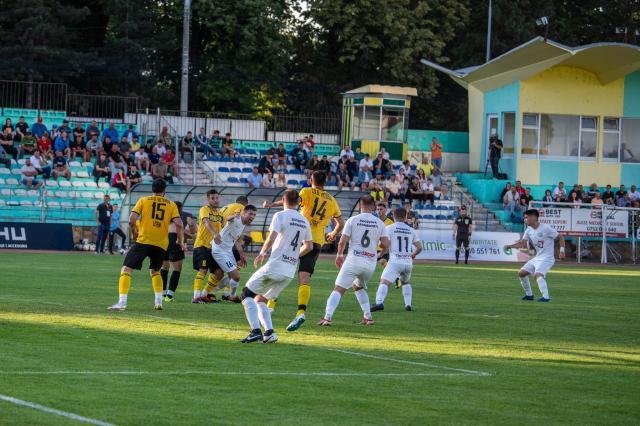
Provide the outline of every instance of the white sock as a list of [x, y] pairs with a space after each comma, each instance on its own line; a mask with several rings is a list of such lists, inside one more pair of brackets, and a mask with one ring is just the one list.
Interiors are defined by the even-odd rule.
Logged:
[[230, 290], [230, 295], [235, 296], [239, 283], [239, 282], [234, 280], [230, 280], [229, 282]]
[[215, 286], [214, 292], [216, 292], [225, 288], [229, 282], [229, 279], [226, 275], [222, 280], [221, 279], [216, 287]]
[[327, 300], [326, 307], [325, 315], [325, 319], [331, 320], [333, 315], [339, 304], [341, 298], [341, 294], [334, 289]]
[[520, 281], [523, 288], [525, 292], [526, 296], [532, 296], [533, 294], [528, 276], [523, 276], [525, 277], [520, 277]]
[[163, 290], [162, 295], [165, 296], [166, 296], [167, 292], [166, 290]]
[[547, 283], [544, 276], [540, 276], [536, 278], [540, 292], [545, 299], [549, 299], [549, 293]]
[[242, 302], [247, 320], [252, 330], [258, 329], [260, 328], [260, 324], [258, 311], [258, 307], [254, 299], [250, 297], [246, 297]]
[[162, 292], [156, 292], [154, 293], [155, 297], [154, 302], [156, 305], [161, 305], [162, 303], [162, 299], [163, 295]]
[[259, 319], [263, 326], [266, 332], [268, 330], [273, 330], [273, 326], [270, 311], [265, 302], [258, 302], [257, 305], [258, 309], [258, 313]]
[[194, 290], [194, 294], [193, 297], [195, 298], [199, 298], [201, 295], [201, 291], [199, 290]]
[[388, 287], [386, 284], [380, 283], [376, 293], [376, 304], [383, 304], [388, 292]]
[[364, 318], [368, 319], [372, 319], [370, 309], [370, 304], [367, 292], [363, 289], [362, 289], [355, 291], [355, 295], [360, 305], [364, 315]]
[[128, 296], [127, 294], [120, 294], [119, 297], [119, 304], [123, 304], [125, 305], [127, 304], [127, 300]]
[[405, 306], [411, 306], [412, 304], [412, 288], [410, 284], [411, 283], [403, 283], [402, 287], [402, 291], [404, 299]]
[[174, 292], [170, 290], [168, 290], [167, 293], [168, 296], [172, 297], [174, 296]]

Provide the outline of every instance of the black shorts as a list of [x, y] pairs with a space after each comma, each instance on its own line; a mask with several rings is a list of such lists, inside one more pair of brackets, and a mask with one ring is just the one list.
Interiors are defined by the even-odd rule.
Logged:
[[240, 257], [240, 254], [237, 249], [235, 245], [234, 244], [233, 250], [232, 250], [234, 258], [235, 258], [236, 262], [239, 261]]
[[316, 243], [313, 243], [313, 249], [308, 253], [300, 257], [299, 262], [300, 260], [299, 272], [306, 272], [312, 275], [314, 273], [315, 265], [320, 254], [322, 246]]
[[157, 246], [153, 245], [134, 243], [130, 248], [124, 260], [123, 265], [136, 270], [142, 269], [143, 262], [147, 256], [150, 260], [149, 269], [156, 270], [161, 270], [162, 265], [165, 254], [165, 250]]
[[[383, 259], [387, 261], [388, 262], [390, 258], [388, 250], [384, 255], [380, 257], [380, 256], [378, 257], [378, 261], [383, 260]], [[378, 254], [379, 255], [380, 251], [379, 249]]]
[[212, 273], [217, 269], [219, 269], [219, 267], [213, 258], [210, 248], [204, 247], [198, 247], [193, 250], [193, 270], [207, 269]]
[[166, 252], [165, 253], [164, 260], [167, 261], [174, 262], [182, 260], [186, 257], [181, 247], [177, 242], [177, 233], [168, 233], [169, 240], [169, 244]]
[[470, 247], [469, 246], [469, 241], [470, 239], [468, 235], [457, 235], [456, 238], [456, 248], [463, 246], [466, 248]]

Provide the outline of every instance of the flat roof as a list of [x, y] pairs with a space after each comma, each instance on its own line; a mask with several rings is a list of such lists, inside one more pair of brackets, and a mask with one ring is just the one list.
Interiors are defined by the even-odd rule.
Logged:
[[387, 94], [392, 95], [413, 96], [417, 96], [417, 88], [384, 85], [374, 84], [370, 84], [346, 92], [346, 94]]

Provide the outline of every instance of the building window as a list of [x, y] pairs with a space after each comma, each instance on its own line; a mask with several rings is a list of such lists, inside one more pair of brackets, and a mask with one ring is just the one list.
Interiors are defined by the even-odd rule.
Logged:
[[596, 157], [598, 141], [598, 121], [597, 117], [586, 117], [584, 116], [580, 118], [580, 126], [579, 157], [581, 161], [595, 161]]
[[503, 112], [502, 126], [503, 154], [507, 157], [512, 157], [514, 153], [515, 133], [515, 119], [516, 115], [512, 112]]
[[386, 141], [397, 141], [401, 142], [405, 140], [404, 123], [404, 108], [395, 108], [386, 106], [382, 108], [381, 136], [381, 140]]
[[364, 114], [364, 106], [354, 106], [353, 113], [353, 133], [352, 137], [354, 140], [358, 140], [362, 139], [361, 135], [361, 131], [362, 123], [364, 118], [363, 114]]
[[539, 114], [523, 114], [522, 135], [522, 143], [521, 152], [524, 157], [537, 157], [538, 151], [540, 129]]
[[598, 130], [598, 121], [596, 117], [546, 114], [534, 114], [524, 113], [523, 117], [522, 134], [522, 145], [521, 152], [524, 157], [549, 159], [595, 161], [597, 152]]
[[622, 118], [620, 152], [620, 162], [631, 163], [640, 163], [640, 118]]
[[359, 134], [361, 140], [379, 140], [380, 134], [380, 120], [381, 106], [365, 106], [363, 123], [361, 123], [360, 130], [360, 136]]
[[620, 119], [616, 118], [605, 118], [603, 122], [603, 161], [610, 162], [617, 162], [619, 157], [620, 137]]

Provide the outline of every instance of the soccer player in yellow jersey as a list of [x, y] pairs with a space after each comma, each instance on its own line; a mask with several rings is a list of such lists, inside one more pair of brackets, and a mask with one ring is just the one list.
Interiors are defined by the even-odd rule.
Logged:
[[[382, 220], [385, 226], [393, 224], [394, 220], [387, 216], [387, 207], [386, 203], [382, 202], [378, 202], [376, 205], [376, 213], [378, 217]], [[389, 252], [387, 252], [381, 256], [380, 255], [381, 251], [381, 247], [379, 245], [377, 249], [378, 253], [378, 262], [381, 266], [385, 267], [389, 259]]]
[[[162, 289], [163, 285], [160, 271], [166, 250], [169, 243], [168, 234], [169, 227], [171, 223], [175, 225], [178, 243], [184, 249], [184, 227], [175, 203], [164, 197], [166, 182], [162, 179], [155, 179], [152, 184], [153, 195], [140, 198], [131, 212], [129, 222], [132, 238], [135, 242], [131, 247], [124, 260], [119, 280], [119, 302], [107, 308], [112, 311], [122, 311], [126, 309], [127, 299], [131, 281], [131, 273], [132, 269], [141, 270], [144, 259], [148, 257], [150, 261], [151, 280], [155, 296], [154, 310], [162, 310]], [[136, 224], [139, 219], [139, 228]]]
[[[334, 241], [343, 229], [345, 223], [338, 205], [334, 197], [324, 190], [327, 177], [323, 171], [315, 171], [312, 176], [312, 188], [302, 188], [299, 194], [300, 198], [301, 214], [310, 222], [313, 242], [313, 249], [308, 253], [300, 257], [298, 275], [299, 279], [298, 296], [298, 308], [295, 318], [287, 327], [287, 331], [295, 331], [305, 322], [305, 314], [310, 298], [311, 291], [310, 286], [310, 278], [313, 272], [322, 247], [325, 243], [325, 231], [330, 221], [334, 221], [334, 230], [326, 236], [326, 241]], [[271, 207], [282, 206], [282, 200], [274, 203], [265, 202], [263, 207]], [[273, 309], [275, 305], [275, 300], [270, 300], [269, 307]]]

